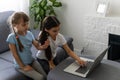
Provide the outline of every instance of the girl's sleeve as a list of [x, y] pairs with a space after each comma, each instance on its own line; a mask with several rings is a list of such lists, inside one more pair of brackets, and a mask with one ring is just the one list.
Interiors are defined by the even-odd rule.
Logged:
[[59, 33], [59, 36], [61, 45], [63, 45], [67, 43], [67, 42], [62, 34]]
[[16, 44], [15, 43], [15, 36], [11, 34], [9, 35], [8, 36], [6, 40], [8, 43]]

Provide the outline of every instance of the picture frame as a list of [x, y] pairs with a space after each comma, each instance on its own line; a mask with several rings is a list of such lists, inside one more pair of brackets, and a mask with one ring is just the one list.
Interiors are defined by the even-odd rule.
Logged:
[[104, 17], [107, 15], [108, 11], [109, 2], [107, 1], [105, 2], [98, 2], [96, 7], [96, 11], [97, 15]]

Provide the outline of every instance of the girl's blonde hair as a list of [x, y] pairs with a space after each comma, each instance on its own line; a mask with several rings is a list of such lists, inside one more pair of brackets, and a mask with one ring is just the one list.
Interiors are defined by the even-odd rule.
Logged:
[[29, 17], [23, 12], [17, 12], [13, 13], [13, 15], [11, 17], [11, 24], [14, 28], [14, 24], [19, 24], [20, 22], [21, 17], [22, 18], [24, 22], [28, 22], [29, 21]]

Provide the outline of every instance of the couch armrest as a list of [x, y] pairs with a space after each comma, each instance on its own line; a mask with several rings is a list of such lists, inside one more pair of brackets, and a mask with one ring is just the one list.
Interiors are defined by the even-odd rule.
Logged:
[[[2, 54], [2, 53], [7, 51], [8, 49], [9, 51], [8, 43], [6, 41], [8, 34], [9, 36], [10, 30], [9, 26], [7, 22], [7, 21], [10, 15], [11, 16], [12, 15], [14, 11], [2, 11], [4, 12], [0, 12], [0, 46], [1, 44], [0, 49], [0, 54]], [[4, 34], [3, 35], [3, 33], [4, 33]]]
[[71, 37], [65, 37], [66, 40], [68, 45], [73, 52], [74, 50], [73, 44], [72, 41], [73, 43], [73, 38]]

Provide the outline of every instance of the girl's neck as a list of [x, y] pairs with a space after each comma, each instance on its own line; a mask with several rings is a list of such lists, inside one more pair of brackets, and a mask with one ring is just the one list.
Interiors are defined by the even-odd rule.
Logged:
[[55, 41], [56, 39], [56, 35], [55, 37], [53, 36], [50, 37]]
[[27, 32], [23, 32], [17, 31], [17, 34], [25, 36]]

